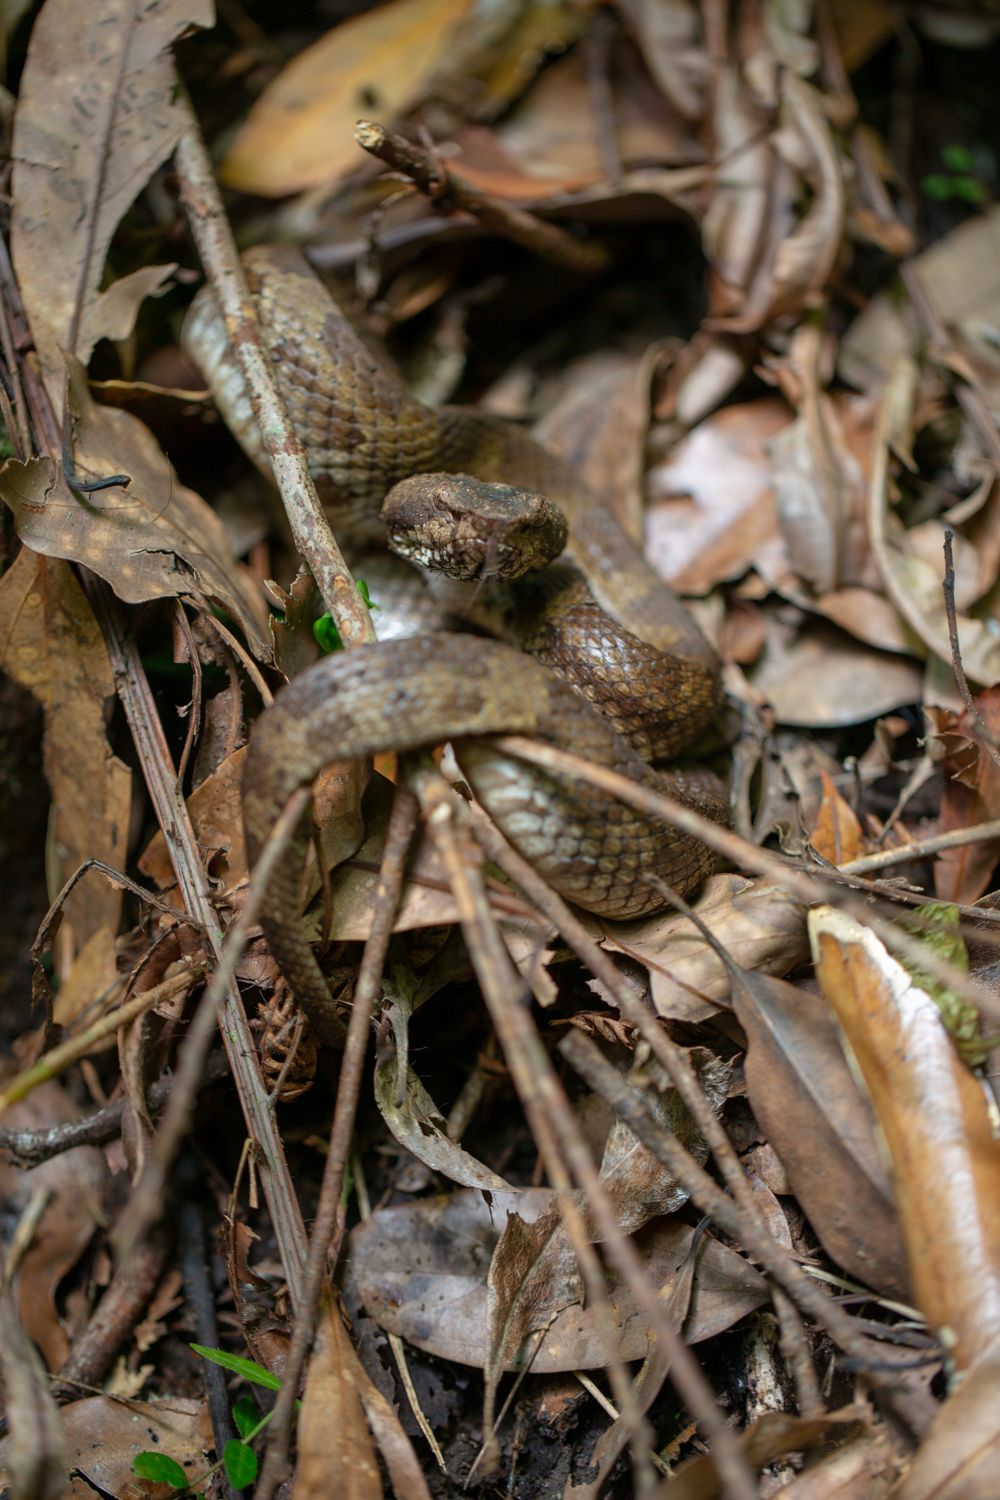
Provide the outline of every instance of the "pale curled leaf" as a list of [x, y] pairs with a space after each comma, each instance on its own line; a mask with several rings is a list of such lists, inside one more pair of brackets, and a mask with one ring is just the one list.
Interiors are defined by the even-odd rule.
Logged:
[[1000, 1408], [996, 1399], [1000, 1370], [1000, 1342], [993, 1342], [942, 1405], [901, 1483], [892, 1492], [892, 1500], [994, 1500], [997, 1489], [997, 1473], [1000, 1462]]
[[906, 1248], [913, 1294], [930, 1327], [941, 1334], [958, 1369], [966, 1369], [1000, 1333], [1000, 1152], [982, 1087], [959, 1057], [936, 1005], [871, 931], [843, 913], [822, 906], [810, 913], [809, 926], [817, 973], [825, 997], [834, 1010], [870, 1094], [889, 1155], [895, 1197]]
[[137, 0], [45, 0], [32, 32], [15, 118], [11, 244], [14, 267], [53, 403], [61, 410], [64, 380], [61, 352], [71, 353], [85, 363], [99, 337], [123, 338], [130, 331], [138, 304], [171, 273], [173, 266], [143, 268], [99, 292], [106, 255], [116, 225], [177, 142], [182, 124], [170, 47], [189, 27], [212, 25], [212, 0], [167, 0], [154, 5]]
[[107, 581], [124, 602], [139, 603], [156, 598], [187, 597], [204, 608], [210, 600], [233, 614], [257, 656], [266, 660], [270, 655], [266, 609], [248, 574], [231, 557], [224, 527], [202, 498], [180, 484], [151, 432], [129, 413], [94, 404], [79, 366], [72, 371], [70, 398], [77, 417], [74, 457], [78, 473], [88, 479], [107, 477], [110, 471], [128, 473], [132, 483], [85, 496], [73, 492], [53, 460], [39, 457], [22, 464], [10, 459], [0, 473], [0, 496], [13, 511], [18, 535], [24, 544], [45, 555], [82, 563]]
[[[381, 1210], [351, 1232], [348, 1266], [369, 1315], [385, 1329], [432, 1353], [482, 1369], [485, 1354], [486, 1284], [487, 1269], [508, 1211], [532, 1221], [551, 1207], [554, 1195], [547, 1189], [494, 1194], [488, 1202], [479, 1191], [467, 1190], [405, 1206]], [[695, 1343], [727, 1327], [767, 1299], [763, 1280], [742, 1258], [715, 1241], [708, 1242], [700, 1255], [686, 1337]], [[591, 1312], [576, 1305], [565, 1309], [550, 1327], [531, 1369], [538, 1373], [602, 1367], [605, 1358], [599, 1328]], [[693, 1232], [691, 1226], [659, 1219], [637, 1235], [636, 1244], [656, 1285], [669, 1288], [685, 1261]], [[648, 1349], [648, 1328], [623, 1285], [611, 1287], [612, 1302], [622, 1337], [621, 1354], [625, 1360], [644, 1357]]]

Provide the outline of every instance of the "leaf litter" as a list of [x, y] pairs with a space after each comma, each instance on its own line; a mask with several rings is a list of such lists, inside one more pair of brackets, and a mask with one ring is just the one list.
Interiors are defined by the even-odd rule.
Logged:
[[[268, 4], [214, 21], [206, 4], [45, 0], [30, 23], [4, 20], [10, 100], [2, 254], [0, 666], [41, 705], [50, 833], [31, 869], [10, 869], [36, 910], [39, 1009], [10, 1015], [4, 1082], [48, 1077], [0, 1117], [6, 1250], [0, 1292], [7, 1435], [0, 1456], [13, 1497], [147, 1493], [142, 1463], [202, 1490], [226, 1482], [269, 1496], [292, 1461], [296, 1494], [449, 1495], [501, 1486], [512, 1496], [857, 1494], [990, 1498], [999, 1442], [994, 1400], [1000, 1296], [993, 1063], [999, 839], [996, 212], [989, 24], [963, 32], [946, 4], [909, 7], [905, 43], [889, 4], [708, 7], [626, 0], [609, 7], [409, 0], [346, 8], [329, 31]], [[446, 844], [424, 834], [406, 872], [380, 981], [358, 966], [384, 926], [401, 768], [386, 759], [362, 800], [356, 767], [325, 773], [305, 919], [346, 1019], [374, 983], [379, 1009], [342, 1058], [318, 1048], [258, 932], [239, 807], [245, 736], [265, 697], [316, 658], [319, 593], [296, 567], [275, 495], [240, 459], [178, 346], [179, 317], [202, 273], [180, 205], [190, 210], [209, 276], [233, 275], [199, 220], [231, 221], [241, 241], [296, 240], [337, 280], [337, 294], [421, 391], [529, 420], [601, 493], [721, 648], [727, 696], [700, 756], [732, 781], [734, 833], [717, 833], [727, 863], [694, 905], [628, 924], [573, 917], [485, 853], [483, 911], [510, 957], [512, 1025], [480, 1002], [484, 969]], [[358, 116], [404, 132], [489, 202], [448, 208], [356, 149]], [[246, 928], [216, 1052], [202, 975], [240, 914]], [[262, 1367], [278, 1403], [259, 1429], [238, 1400]], [[18, 778], [18, 719], [0, 697], [2, 771]], [[554, 275], [552, 223], [596, 252]], [[199, 127], [221, 158], [224, 206], [191, 151]], [[389, 582], [371, 594], [377, 631], [389, 615]]]

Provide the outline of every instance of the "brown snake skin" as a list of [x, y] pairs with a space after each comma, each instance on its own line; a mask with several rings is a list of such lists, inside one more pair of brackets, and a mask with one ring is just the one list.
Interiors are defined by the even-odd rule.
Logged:
[[[441, 470], [524, 486], [557, 501], [570, 526], [566, 554], [578, 572], [536, 584], [551, 596], [529, 627], [529, 650], [573, 681], [562, 657], [567, 637], [591, 664], [580, 691], [610, 713], [618, 729], [542, 665], [505, 644], [457, 634], [390, 641], [326, 658], [289, 684], [257, 721], [250, 742], [244, 785], [244, 814], [248, 851], [253, 863], [288, 797], [330, 762], [390, 750], [406, 751], [451, 740], [477, 796], [511, 842], [563, 896], [594, 912], [620, 918], [639, 916], [664, 905], [649, 873], [686, 893], [698, 885], [715, 863], [708, 848], [606, 797], [595, 788], [499, 757], [487, 737], [506, 732], [532, 735], [658, 787], [719, 821], [726, 817], [722, 798], [703, 775], [652, 771], [639, 754], [671, 755], [695, 738], [712, 716], [720, 691], [716, 657], [680, 604], [567, 466], [515, 426], [468, 409], [424, 407], [368, 350], [297, 251], [265, 247], [248, 253], [245, 264], [276, 373], [328, 514], [338, 536], [385, 537], [378, 511], [390, 487], [414, 474]], [[305, 823], [275, 871], [262, 924], [280, 968], [322, 1035], [336, 1033], [329, 991], [300, 921], [301, 877], [309, 840]], [[206, 289], [194, 302], [183, 340], [201, 367], [229, 426], [265, 473], [267, 465], [214, 302]]]

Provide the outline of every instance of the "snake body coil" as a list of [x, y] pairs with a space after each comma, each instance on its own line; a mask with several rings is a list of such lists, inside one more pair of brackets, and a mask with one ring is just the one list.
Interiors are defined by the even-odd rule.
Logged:
[[[619, 527], [564, 463], [505, 421], [463, 408], [427, 409], [367, 349], [297, 251], [264, 247], [245, 257], [266, 344], [330, 521], [340, 537], [385, 538], [379, 510], [391, 486], [415, 474], [442, 471], [531, 488], [557, 502], [568, 518], [570, 570], [539, 576], [540, 603], [525, 631], [533, 654], [573, 683], [577, 691], [510, 646], [463, 635], [385, 642], [326, 659], [292, 682], [258, 720], [251, 738], [244, 785], [244, 816], [249, 854], [254, 861], [288, 797], [334, 759], [460, 741], [460, 761], [477, 795], [509, 839], [566, 898], [614, 918], [640, 915], [663, 905], [648, 873], [686, 892], [698, 885], [714, 864], [706, 846], [653, 822], [586, 785], [501, 759], [488, 737], [506, 732], [530, 734], [661, 788], [718, 820], [725, 816], [721, 799], [702, 776], [653, 772], [640, 756], [670, 756], [697, 736], [714, 711], [719, 691], [718, 661], [690, 618]], [[329, 992], [298, 919], [307, 836], [303, 829], [273, 878], [263, 925], [281, 969], [314, 1020], [329, 1013]], [[228, 424], [264, 472], [268, 465], [214, 299], [206, 288], [193, 303], [184, 343], [198, 361]], [[584, 701], [584, 696], [607, 711], [611, 724]]]

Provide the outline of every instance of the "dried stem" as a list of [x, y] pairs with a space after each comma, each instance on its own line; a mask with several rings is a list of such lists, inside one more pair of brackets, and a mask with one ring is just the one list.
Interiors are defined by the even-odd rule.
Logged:
[[301, 443], [289, 421], [262, 340], [257, 316], [215, 180], [212, 164], [190, 103], [182, 92], [178, 105], [187, 113], [187, 125], [176, 147], [174, 159], [183, 201], [201, 260], [218, 302], [233, 354], [240, 368], [298, 550], [309, 567], [327, 607], [348, 647], [376, 639], [369, 611], [361, 599], [320, 504]]
[[994, 819], [971, 827], [956, 829], [855, 859], [837, 867], [838, 873], [844, 875], [858, 875], [920, 860], [943, 851], [992, 839], [1000, 838], [1000, 820]]
[[958, 633], [955, 597], [955, 576], [953, 552], [953, 531], [946, 527], [944, 534], [944, 553], [945, 569], [942, 587], [947, 621], [953, 671], [960, 694], [972, 721], [972, 732], [976, 740], [992, 761], [996, 768], [1000, 770], [1000, 755], [987, 727], [983, 721], [972, 697], [962, 660]]
[[355, 125], [355, 138], [360, 146], [409, 178], [431, 201], [466, 211], [488, 230], [519, 245], [551, 263], [576, 273], [594, 273], [606, 268], [607, 254], [600, 246], [582, 242], [561, 228], [483, 192], [446, 167], [437, 156], [375, 123], [362, 120]]

